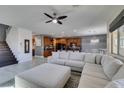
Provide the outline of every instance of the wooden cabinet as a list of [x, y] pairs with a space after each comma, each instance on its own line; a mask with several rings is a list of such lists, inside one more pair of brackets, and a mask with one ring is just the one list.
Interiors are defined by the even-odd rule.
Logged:
[[48, 46], [53, 44], [53, 41], [52, 43], [53, 39], [49, 37], [44, 37], [44, 46]]
[[46, 57], [47, 57], [52, 55], [53, 47], [53, 38], [45, 36], [44, 39], [44, 54], [43, 52], [45, 58]]
[[[71, 45], [75, 44], [76, 48], [77, 46], [79, 50], [81, 46], [81, 38], [56, 38], [56, 47], [58, 43], [59, 44], [60, 44], [65, 46], [66, 50], [70, 49], [68, 48], [71, 47]], [[55, 45], [55, 44], [54, 43], [54, 45]]]
[[[44, 37], [44, 57], [47, 57], [52, 55], [52, 51], [56, 51], [61, 49], [66, 50], [79, 50], [80, 52], [81, 42], [81, 38], [54, 38], [54, 39], [50, 37]], [[75, 45], [74, 49], [73, 46], [73, 45]], [[54, 48], [51, 48], [52, 47]]]
[[44, 50], [44, 57], [47, 57], [52, 55], [52, 50]]

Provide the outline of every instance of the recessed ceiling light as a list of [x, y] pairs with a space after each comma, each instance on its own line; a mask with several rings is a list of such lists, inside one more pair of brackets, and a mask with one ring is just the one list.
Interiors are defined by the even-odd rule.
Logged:
[[66, 32], [63, 31], [62, 33], [64, 34]]
[[94, 33], [96, 31], [93, 30], [88, 31]]
[[74, 28], [73, 32], [77, 32], [76, 28], [75, 30]]
[[50, 33], [53, 35], [54, 35], [54, 33]]
[[79, 7], [81, 5], [72, 5], [72, 7]]

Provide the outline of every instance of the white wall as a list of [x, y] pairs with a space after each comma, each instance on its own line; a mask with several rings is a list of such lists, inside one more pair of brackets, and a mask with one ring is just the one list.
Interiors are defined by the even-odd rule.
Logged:
[[[19, 35], [18, 33], [19, 37], [18, 40], [19, 38], [19, 47], [18, 48], [19, 54], [18, 59], [19, 57], [20, 62], [24, 62], [27, 61], [32, 60], [32, 32], [28, 30], [20, 28], [18, 29]], [[30, 52], [28, 53], [24, 53], [24, 40], [26, 39], [30, 40]]]
[[[6, 42], [7, 42], [10, 48], [17, 59], [19, 63], [28, 61], [32, 60], [32, 32], [26, 29], [13, 27], [12, 28], [7, 34]], [[24, 53], [24, 40], [26, 39], [30, 40], [30, 53]]]

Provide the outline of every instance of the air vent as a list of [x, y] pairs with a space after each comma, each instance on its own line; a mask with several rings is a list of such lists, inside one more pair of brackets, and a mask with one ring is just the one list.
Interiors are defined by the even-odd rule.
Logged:
[[75, 7], [73, 8], [78, 7], [81, 5], [72, 5], [72, 7]]

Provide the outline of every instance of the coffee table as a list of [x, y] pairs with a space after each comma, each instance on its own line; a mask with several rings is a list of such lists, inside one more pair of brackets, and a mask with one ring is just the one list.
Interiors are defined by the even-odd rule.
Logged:
[[68, 80], [71, 75], [71, 68], [66, 66], [57, 65], [55, 64], [45, 63], [43, 64], [42, 64], [38, 66], [26, 71], [19, 74], [15, 76], [15, 87], [22, 88], [60, 88], [64, 87], [64, 86]]

